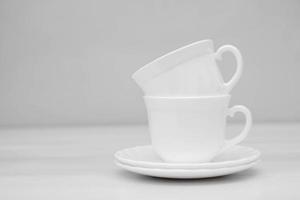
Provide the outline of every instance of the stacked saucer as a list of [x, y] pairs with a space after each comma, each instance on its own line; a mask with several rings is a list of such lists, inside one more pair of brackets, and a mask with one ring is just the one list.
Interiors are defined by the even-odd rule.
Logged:
[[[203, 178], [221, 176], [230, 174], [245, 170], [253, 166], [258, 162], [260, 155], [258, 151], [251, 148], [237, 145], [246, 138], [252, 125], [252, 115], [247, 107], [239, 105], [229, 107], [231, 97], [230, 92], [240, 79], [243, 67], [242, 57], [238, 49], [231, 45], [224, 45], [214, 52], [213, 42], [209, 40], [204, 40], [185, 46], [163, 56], [146, 65], [133, 74], [133, 78], [145, 94], [144, 99], [148, 115], [149, 130], [151, 138], [151, 145], [131, 148], [119, 151], [115, 154], [116, 164], [129, 171], [149, 176], [169, 178]], [[236, 71], [229, 82], [224, 82], [216, 61], [222, 58], [222, 54], [227, 51], [235, 56], [237, 63]], [[245, 125], [241, 133], [231, 139], [226, 139], [226, 120], [228, 116], [233, 117], [238, 111], [245, 115]]]
[[147, 146], [140, 146], [126, 149], [119, 151], [115, 153], [115, 161], [118, 166], [126, 170], [136, 173], [155, 177], [168, 178], [184, 179], [205, 178], [221, 176], [227, 175], [239, 172], [250, 168], [259, 162], [260, 152], [254, 149], [249, 147], [241, 146], [237, 145], [230, 149], [229, 149], [218, 155], [210, 162], [204, 163], [171, 163], [163, 161], [155, 152], [151, 145]]

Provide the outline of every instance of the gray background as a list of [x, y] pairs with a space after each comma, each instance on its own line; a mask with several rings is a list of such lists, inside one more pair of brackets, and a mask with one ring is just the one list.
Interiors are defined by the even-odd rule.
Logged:
[[[217, 47], [227, 43], [236, 45], [242, 52], [245, 63], [245, 69], [241, 80], [233, 92], [232, 104], [245, 104], [252, 110], [256, 122], [277, 121], [300, 121], [300, 98], [299, 89], [300, 61], [299, 57], [300, 49], [300, 1], [243, 1], [239, 0], [233, 1], [151, 1], [147, 0], [123, 1], [80, 1], [62, 0], [46, 1], [26, 0], [0, 0], [0, 125], [58, 125], [87, 124], [143, 123], [147, 120], [142, 98], [142, 93], [131, 79], [131, 74], [143, 65], [161, 55], [177, 48], [195, 41], [210, 38], [214, 40]], [[234, 70], [234, 60], [229, 54], [219, 66], [226, 78], [230, 77]]]

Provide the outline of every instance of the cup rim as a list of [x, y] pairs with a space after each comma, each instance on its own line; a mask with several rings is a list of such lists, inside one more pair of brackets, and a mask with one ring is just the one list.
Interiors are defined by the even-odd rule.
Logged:
[[[176, 49], [172, 51], [157, 58], [136, 71], [132, 76], [133, 79], [140, 85], [141, 85], [159, 74], [169, 70], [174, 66], [179, 63], [183, 60], [187, 60], [191, 58], [192, 57], [209, 54], [214, 52], [214, 47], [213, 40], [211, 39], [204, 39], [206, 40], [201, 40], [184, 46]], [[203, 49], [203, 47], [208, 47], [208, 49]]]
[[172, 100], [170, 99], [176, 100], [174, 99], [178, 100], [183, 99], [181, 100], [186, 99], [190, 100], [197, 99], [202, 99], [219, 98], [227, 98], [232, 96], [229, 94], [221, 94], [219, 95], [213, 95], [197, 96], [143, 96], [144, 99], [160, 99], [164, 100], [168, 99]]

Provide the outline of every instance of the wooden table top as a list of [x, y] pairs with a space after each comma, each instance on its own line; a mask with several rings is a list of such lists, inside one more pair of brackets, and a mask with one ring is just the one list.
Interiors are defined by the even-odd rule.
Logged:
[[[123, 148], [150, 143], [149, 137], [146, 126], [112, 126], [90, 127], [30, 128], [0, 128], [0, 199], [6, 200], [15, 199], [65, 199], [85, 199], [183, 199], [252, 199], [300, 199], [300, 124], [256, 124], [251, 131], [250, 135], [243, 144], [259, 149], [262, 153], [262, 161], [252, 169], [233, 175], [216, 178], [193, 180], [176, 180], [153, 178], [135, 174], [125, 171], [115, 166], [113, 156], [114, 152]], [[228, 127], [229, 135], [239, 132], [240, 126], [236, 125]]]

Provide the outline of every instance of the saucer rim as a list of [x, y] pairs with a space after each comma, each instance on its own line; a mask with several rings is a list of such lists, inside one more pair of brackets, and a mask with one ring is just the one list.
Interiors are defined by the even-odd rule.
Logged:
[[253, 155], [243, 158], [235, 160], [231, 160], [218, 162], [193, 163], [168, 163], [158, 162], [156, 163], [148, 161], [140, 161], [129, 159], [122, 157], [122, 152], [134, 149], [142, 148], [147, 147], [151, 147], [151, 145], [142, 145], [138, 146], [127, 148], [117, 151], [114, 155], [115, 159], [119, 162], [128, 165], [139, 167], [153, 168], [172, 169], [213, 169], [223, 167], [229, 167], [236, 166], [253, 162], [259, 159], [261, 155], [260, 151], [251, 147], [250, 147], [239, 145], [234, 146], [233, 148], [245, 148], [250, 151], [252, 151]]
[[120, 163], [121, 162], [115, 161], [116, 165], [121, 168], [130, 172], [147, 176], [164, 178], [179, 179], [186, 179], [205, 178], [216, 177], [228, 175], [240, 172], [251, 168], [258, 164], [262, 160], [257, 160], [246, 164], [235, 166], [210, 169], [178, 169], [156, 168], [151, 168], [132, 166]]

